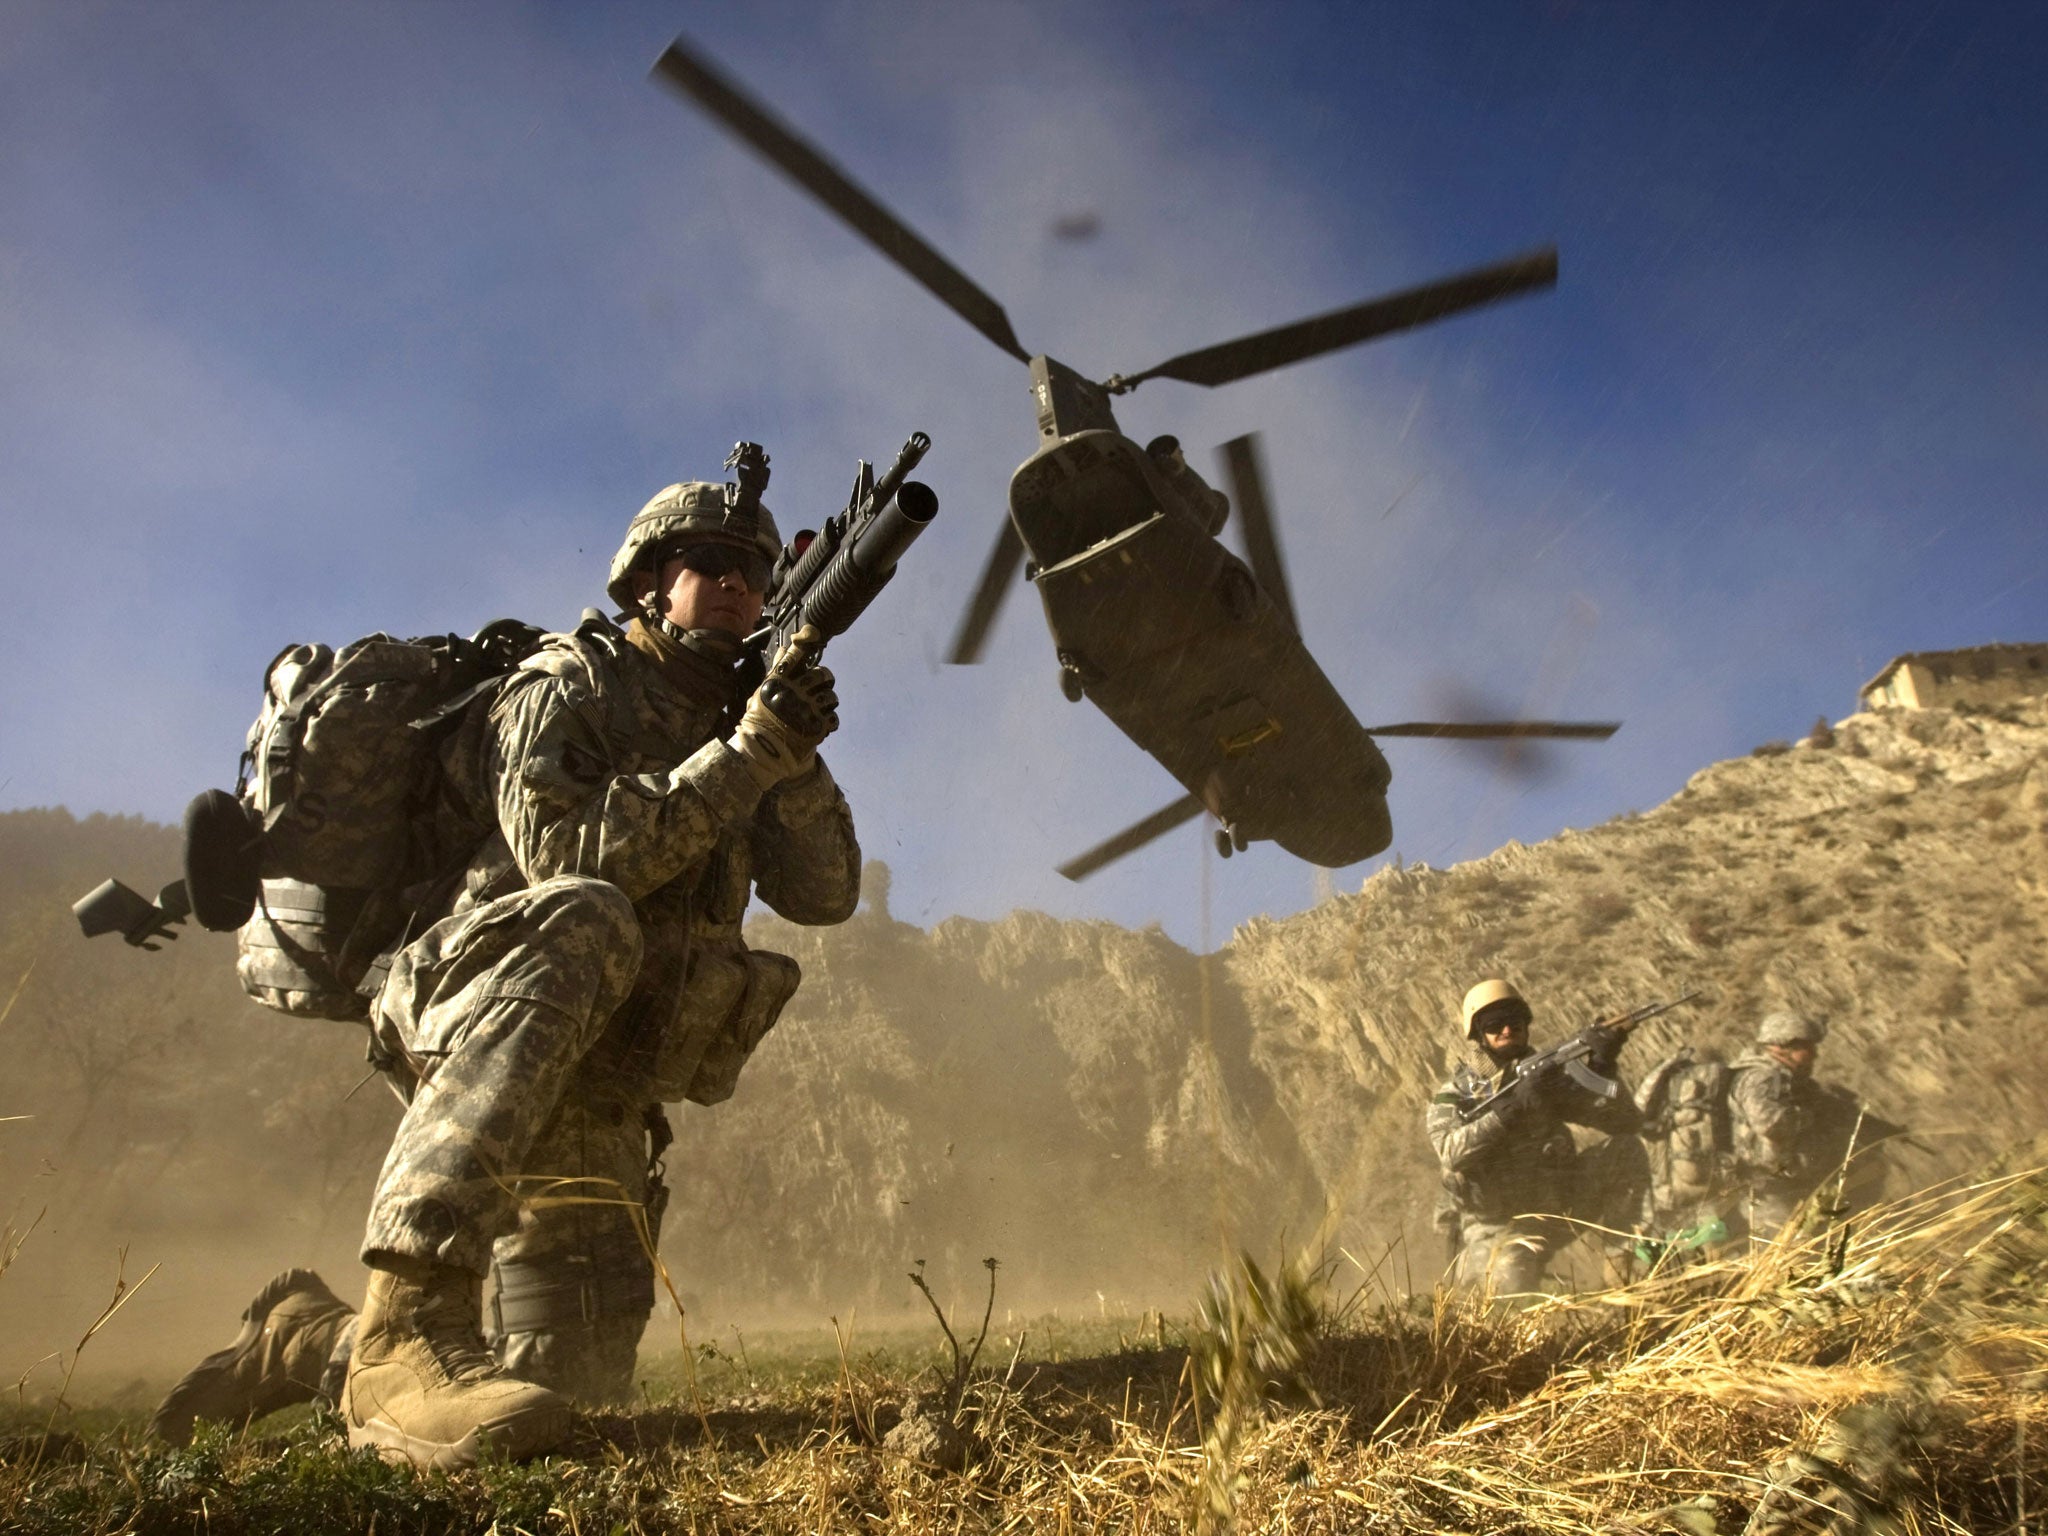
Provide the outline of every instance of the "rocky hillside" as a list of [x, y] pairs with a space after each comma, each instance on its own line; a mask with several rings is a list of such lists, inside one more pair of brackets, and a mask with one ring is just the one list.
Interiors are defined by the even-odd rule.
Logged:
[[1303, 915], [1245, 925], [1216, 956], [1195, 958], [1160, 935], [1018, 914], [994, 924], [947, 922], [928, 934], [869, 916], [822, 936], [764, 923], [758, 940], [798, 952], [818, 984], [807, 986], [731, 1106], [686, 1120], [676, 1240], [695, 1282], [744, 1273], [754, 1291], [826, 1299], [853, 1272], [889, 1281], [902, 1256], [946, 1257], [962, 1284], [977, 1255], [1001, 1255], [1023, 1295], [1050, 1299], [1098, 1292], [1152, 1302], [1185, 1294], [1226, 1233], [1261, 1245], [1312, 1229], [1326, 1199], [1342, 1213], [1341, 1241], [1365, 1262], [1399, 1238], [1392, 1271], [1425, 1280], [1438, 1252], [1427, 1227], [1435, 1176], [1419, 1133], [1421, 1105], [1452, 1064], [1457, 1000], [1472, 979], [1500, 973], [1522, 984], [1554, 1032], [1696, 985], [1706, 1000], [1646, 1027], [1626, 1066], [1639, 1072], [1687, 1039], [1736, 1054], [1759, 1015], [1781, 1005], [1824, 1012], [1835, 1022], [1822, 1070], [1913, 1127], [1953, 1166], [2040, 1127], [2045, 1068], [2029, 1038], [2048, 1018], [2043, 854], [2048, 852], [2048, 715], [2038, 706], [1992, 713], [1923, 712], [1850, 718], [1826, 746], [1806, 744], [1711, 766], [1659, 809], [1447, 869], [1392, 868]]
[[[1342, 1246], [1367, 1264], [1393, 1244], [1392, 1279], [1430, 1278], [1433, 1177], [1418, 1131], [1421, 1105], [1452, 1059], [1459, 994], [1486, 973], [1515, 978], [1552, 1032], [1692, 985], [1707, 1002], [1650, 1026], [1623, 1065], [1638, 1072], [1685, 1037], [1733, 1051], [1759, 1014], [1788, 1003], [1834, 1019], [1821, 1069], [1918, 1129], [1951, 1165], [2037, 1129], [2047, 1075], [2028, 1038], [2047, 1019], [2048, 707], [1854, 716], [1829, 741], [1713, 765], [1657, 810], [1452, 868], [1392, 868], [1303, 915], [1246, 925], [1216, 955], [1194, 956], [1159, 933], [1017, 913], [994, 924], [952, 919], [928, 931], [891, 920], [884, 899], [834, 931], [758, 922], [754, 942], [798, 955], [808, 981], [727, 1106], [680, 1114], [664, 1253], [701, 1320], [899, 1311], [916, 1299], [902, 1276], [921, 1257], [942, 1297], [979, 1299], [982, 1257], [1000, 1258], [1005, 1305], [1182, 1304], [1226, 1240], [1270, 1248], [1338, 1208]], [[316, 1261], [348, 1287], [355, 1228], [396, 1109], [364, 1072], [351, 1027], [283, 1021], [239, 1000], [220, 938], [193, 934], [162, 956], [78, 941], [64, 904], [104, 875], [174, 869], [173, 835], [156, 827], [46, 812], [0, 816], [0, 1047], [9, 1065], [0, 1128], [0, 1215], [18, 1231], [49, 1210], [0, 1283], [0, 1368], [16, 1370], [74, 1338], [105, 1298], [124, 1242], [130, 1273], [166, 1261], [136, 1308], [149, 1340], [182, 1354], [283, 1263]]]

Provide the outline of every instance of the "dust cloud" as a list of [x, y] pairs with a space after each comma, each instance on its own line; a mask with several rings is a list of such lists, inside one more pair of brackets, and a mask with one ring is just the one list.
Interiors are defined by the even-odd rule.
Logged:
[[[2028, 1033], [2048, 994], [2041, 865], [2048, 825], [2048, 704], [1853, 716], [1820, 745], [1780, 748], [1705, 768], [1665, 806], [1447, 869], [1391, 868], [1295, 917], [1244, 923], [1212, 954], [1194, 954], [1161, 931], [1027, 912], [919, 926], [892, 915], [885, 869], [870, 865], [864, 910], [836, 929], [755, 920], [751, 942], [797, 956], [808, 978], [727, 1105], [679, 1111], [662, 1252], [698, 1338], [859, 1317], [870, 1327], [926, 1317], [906, 1275], [917, 1262], [955, 1315], [981, 1305], [988, 1257], [999, 1259], [997, 1318], [1186, 1311], [1203, 1275], [1234, 1245], [1267, 1255], [1308, 1237], [1334, 1207], [1338, 1286], [1427, 1287], [1441, 1260], [1429, 1231], [1435, 1174], [1420, 1132], [1420, 1109], [1459, 1047], [1450, 1024], [1461, 987], [1482, 973], [1516, 978], [1547, 1035], [1697, 985], [1706, 1003], [1648, 1025], [1622, 1064], [1632, 1078], [1685, 1039], [1733, 1054], [1762, 1013], [1786, 1005], [1833, 1018], [1820, 1072], [1913, 1128], [1922, 1150], [1893, 1173], [1918, 1184], [2031, 1134], [2047, 1084]], [[140, 821], [36, 811], [0, 815], [0, 1048], [8, 1067], [0, 1159], [13, 1262], [0, 1277], [0, 1371], [47, 1392], [123, 1273], [150, 1280], [84, 1353], [75, 1394], [138, 1399], [228, 1336], [248, 1294], [286, 1264], [312, 1264], [352, 1299], [360, 1221], [398, 1108], [364, 1067], [359, 1028], [271, 1016], [238, 995], [228, 939], [192, 932], [158, 955], [79, 938], [65, 906], [112, 870], [139, 884], [176, 870], [176, 834]], [[662, 1307], [648, 1347], [672, 1347], [676, 1319]]]

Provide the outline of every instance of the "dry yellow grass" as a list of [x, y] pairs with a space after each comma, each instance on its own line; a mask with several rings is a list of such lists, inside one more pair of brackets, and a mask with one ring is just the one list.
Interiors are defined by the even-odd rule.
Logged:
[[[317, 1419], [278, 1439], [209, 1434], [187, 1453], [149, 1449], [123, 1435], [13, 1441], [0, 1456], [0, 1511], [20, 1530], [302, 1530], [655, 1532], [1242, 1530], [1527, 1533], [1993, 1532], [2023, 1529], [2048, 1466], [2029, 1424], [2048, 1359], [2048, 1169], [2031, 1163], [1932, 1191], [1748, 1257], [1655, 1274], [1633, 1285], [1504, 1312], [1443, 1295], [1353, 1306], [1310, 1330], [1299, 1305], [1308, 1277], [1296, 1267], [1219, 1287], [1190, 1350], [1162, 1346], [1052, 1364], [1013, 1358], [975, 1376], [958, 1405], [966, 1465], [950, 1472], [897, 1453], [891, 1428], [946, 1408], [947, 1382], [849, 1355], [830, 1386], [694, 1400], [593, 1420], [576, 1456], [442, 1479], [347, 1455]], [[1299, 1368], [1291, 1407], [1257, 1387]]]

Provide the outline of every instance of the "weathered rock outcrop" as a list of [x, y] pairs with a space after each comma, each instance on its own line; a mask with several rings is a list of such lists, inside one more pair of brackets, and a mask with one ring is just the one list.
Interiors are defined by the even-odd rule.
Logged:
[[[1650, 1025], [1623, 1063], [1637, 1073], [1686, 1037], [1733, 1052], [1759, 1014], [1781, 1005], [1821, 1011], [1835, 1021], [1821, 1069], [1920, 1131], [1953, 1167], [2040, 1127], [2048, 1067], [2034, 1046], [2048, 1013], [2048, 703], [1997, 711], [1864, 714], [1836, 727], [1831, 745], [1772, 750], [1707, 768], [1663, 807], [1450, 869], [1393, 868], [1297, 917], [1246, 924], [1216, 955], [1195, 956], [1162, 934], [1027, 913], [920, 929], [873, 910], [831, 931], [757, 921], [754, 941], [798, 956], [807, 982], [727, 1105], [681, 1112], [664, 1252], [681, 1288], [716, 1314], [901, 1309], [915, 1300], [902, 1274], [920, 1257], [943, 1297], [979, 1297], [984, 1256], [1001, 1259], [1006, 1305], [1181, 1302], [1227, 1240], [1263, 1247], [1313, 1230], [1327, 1201], [1342, 1211], [1341, 1242], [1365, 1264], [1400, 1237], [1391, 1282], [1431, 1275], [1434, 1176], [1419, 1134], [1420, 1108], [1456, 1050], [1454, 1007], [1470, 980], [1499, 972], [1519, 981], [1551, 1034], [1688, 985], [1704, 989], [1705, 1004]], [[163, 829], [38, 811], [0, 818], [0, 983], [19, 992], [0, 1024], [0, 1050], [15, 1067], [0, 1113], [37, 1116], [0, 1127], [0, 1166], [17, 1230], [43, 1204], [52, 1213], [4, 1284], [15, 1302], [92, 1292], [118, 1244], [176, 1261], [154, 1282], [163, 1317], [226, 1317], [210, 1274], [231, 1256], [239, 1290], [285, 1263], [317, 1260], [347, 1275], [355, 1229], [394, 1109], [362, 1076], [358, 1038], [345, 1026], [283, 1022], [239, 1000], [220, 939], [192, 936], [161, 957], [78, 943], [61, 906], [110, 868], [139, 872], [172, 862]], [[9, 1308], [1, 1364], [49, 1340], [50, 1306]]]
[[[823, 1299], [853, 1280], [886, 1288], [902, 1258], [924, 1256], [965, 1285], [983, 1252], [1003, 1257], [1024, 1296], [1178, 1294], [1215, 1254], [1221, 1233], [1262, 1245], [1312, 1227], [1325, 1200], [1342, 1211], [1345, 1246], [1359, 1255], [1405, 1237], [1407, 1273], [1428, 1274], [1434, 1174], [1419, 1136], [1419, 1107], [1450, 1066], [1457, 998], [1472, 979], [1500, 972], [1522, 983], [1552, 1033], [1694, 985], [1706, 1001], [1647, 1027], [1627, 1063], [1638, 1072], [1685, 1040], [1737, 1054], [1760, 1014], [1785, 1005], [1832, 1018], [1824, 1071], [1922, 1132], [1952, 1165], [2037, 1129], [2047, 1072], [2031, 1045], [2048, 1012], [2042, 861], [2048, 846], [2048, 724], [2038, 706], [1987, 713], [1909, 712], [1852, 717], [1826, 746], [1773, 749], [1706, 769], [1664, 807], [1443, 871], [1397, 867], [1298, 917], [1249, 923], [1204, 961], [1161, 936], [1017, 913], [994, 925], [951, 920], [929, 934], [871, 917], [820, 935], [764, 922], [758, 939], [797, 952], [813, 978], [729, 1107], [685, 1121], [674, 1244], [692, 1277], [748, 1275], [750, 1291]], [[754, 1182], [692, 1179], [691, 1170], [733, 1167]]]

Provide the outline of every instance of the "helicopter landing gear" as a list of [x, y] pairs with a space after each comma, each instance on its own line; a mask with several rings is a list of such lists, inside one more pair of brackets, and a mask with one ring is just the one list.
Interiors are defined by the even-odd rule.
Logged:
[[1081, 657], [1065, 649], [1057, 651], [1057, 658], [1061, 669], [1059, 681], [1062, 694], [1070, 702], [1079, 702], [1084, 696], [1085, 685], [1091, 678], [1099, 680], [1100, 674], [1087, 666]]
[[1238, 829], [1234, 825], [1226, 823], [1216, 828], [1214, 832], [1215, 845], [1220, 858], [1229, 859], [1234, 852], [1242, 852], [1248, 845], [1249, 839]]

